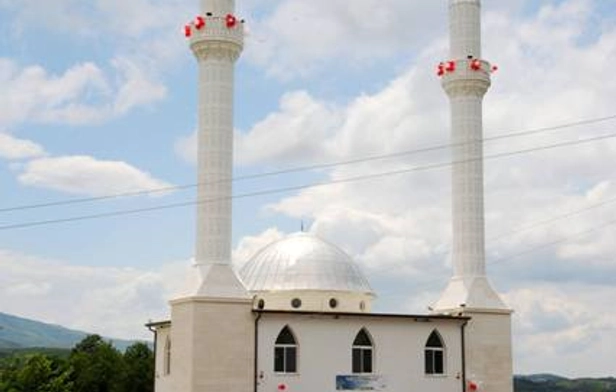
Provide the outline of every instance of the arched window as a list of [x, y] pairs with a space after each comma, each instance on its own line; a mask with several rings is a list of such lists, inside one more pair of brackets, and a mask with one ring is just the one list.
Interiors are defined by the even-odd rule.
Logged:
[[289, 326], [285, 326], [279, 334], [275, 342], [274, 355], [274, 371], [278, 373], [297, 373], [297, 342]]
[[373, 343], [368, 332], [363, 328], [354, 339], [352, 349], [352, 372], [360, 374], [365, 373], [373, 373]]
[[164, 350], [163, 373], [165, 375], [169, 375], [171, 372], [171, 341], [169, 337], [167, 337], [165, 344]]
[[443, 375], [445, 372], [444, 362], [445, 352], [443, 341], [439, 333], [435, 329], [430, 335], [425, 346], [425, 373], [429, 375]]

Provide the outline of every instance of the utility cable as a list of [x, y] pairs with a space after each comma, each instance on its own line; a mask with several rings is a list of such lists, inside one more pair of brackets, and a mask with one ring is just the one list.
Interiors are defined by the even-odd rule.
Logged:
[[284, 193], [332, 185], [350, 183], [398, 175], [414, 172], [425, 171], [448, 167], [455, 165], [479, 161], [483, 159], [488, 160], [496, 159], [534, 152], [593, 142], [612, 138], [616, 137], [615, 133], [590, 138], [565, 142], [526, 149], [491, 155], [459, 161], [440, 163], [366, 175], [351, 177], [340, 179], [288, 187], [271, 189], [235, 195], [228, 198], [216, 198], [169, 204], [137, 209], [124, 210], [112, 212], [79, 216], [49, 220], [37, 221], [0, 226], [0, 231], [71, 222], [118, 216], [132, 215], [142, 213], [176, 208], [214, 202], [218, 202], [229, 199], [241, 199], [259, 196]]
[[[236, 182], [282, 175], [344, 166], [424, 153], [437, 151], [445, 149], [465, 146], [479, 142], [471, 142], [442, 144], [424, 148], [404, 151], [388, 154], [378, 155], [342, 161], [296, 167], [287, 169], [242, 176], [215, 181], [202, 183], [203, 184]], [[182, 185], [154, 188], [138, 191], [125, 192], [93, 197], [71, 199], [42, 203], [0, 208], [0, 213], [36, 209], [59, 206], [94, 202], [129, 197], [133, 197], [196, 188], [200, 183], [191, 183]], [[616, 115], [584, 120], [547, 127], [538, 128], [524, 131], [515, 131], [503, 133], [498, 135], [484, 138], [480, 141], [482, 143], [517, 137], [528, 136], [545, 132], [604, 122], [616, 119]]]
[[[616, 224], [616, 220], [610, 220], [599, 226], [595, 226], [589, 229], [575, 233], [557, 240], [541, 244], [523, 251], [502, 257], [486, 261], [486, 266], [499, 266], [519, 258], [536, 252], [548, 248], [565, 243], [574, 239], [580, 237], [590, 234], [614, 225]], [[413, 287], [418, 290], [428, 287], [432, 287], [436, 284], [447, 282], [446, 278], [441, 279], [421, 282], [421, 284]], [[391, 297], [400, 296], [400, 294], [390, 293], [391, 294], [384, 293], [386, 294], [380, 294], [379, 297]], [[400, 268], [398, 265], [396, 268]]]

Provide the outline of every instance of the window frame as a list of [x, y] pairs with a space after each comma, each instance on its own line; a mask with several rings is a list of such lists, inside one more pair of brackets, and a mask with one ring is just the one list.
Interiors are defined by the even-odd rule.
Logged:
[[[446, 377], [447, 375], [446, 346], [441, 334], [435, 329], [430, 334], [424, 346], [424, 374], [428, 377]], [[429, 345], [434, 336], [438, 339], [438, 345]]]
[[[298, 374], [299, 365], [298, 360], [299, 346], [297, 342], [297, 339], [292, 329], [287, 325], [282, 328], [277, 337], [274, 344], [273, 357], [273, 369], [275, 374], [282, 375], [289, 375]], [[282, 336], [284, 332], [288, 332], [293, 342], [280, 342]], [[279, 367], [279, 358], [282, 359], [281, 367]], [[290, 370], [289, 368], [294, 368]]]
[[[362, 328], [356, 335], [352, 345], [351, 356], [351, 368], [352, 374], [366, 375], [375, 374], [375, 347], [374, 340], [366, 328]], [[358, 344], [357, 342], [363, 332], [370, 345], [362, 344]], [[355, 366], [358, 365], [358, 368]]]
[[172, 348], [171, 344], [171, 340], [169, 336], [167, 336], [165, 343], [163, 356], [164, 354], [163, 365], [163, 376], [167, 376], [171, 374], [171, 352]]

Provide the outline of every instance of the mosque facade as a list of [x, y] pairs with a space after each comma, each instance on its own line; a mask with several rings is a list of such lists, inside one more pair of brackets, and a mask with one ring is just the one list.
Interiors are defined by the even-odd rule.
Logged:
[[342, 249], [311, 233], [294, 233], [261, 249], [237, 272], [231, 266], [231, 187], [233, 152], [233, 103], [234, 65], [243, 48], [243, 21], [235, 16], [235, 0], [201, 0], [201, 14], [185, 27], [186, 36], [199, 65], [199, 105], [198, 170], [199, 176], [196, 253], [193, 274], [197, 283], [183, 295], [170, 301], [171, 320], [147, 324], [155, 333], [156, 392], [375, 391], [512, 391], [511, 312], [490, 284], [485, 272], [483, 200], [482, 100], [490, 85], [491, 64], [481, 58], [480, 0], [449, 0], [451, 43], [450, 59], [438, 65], [438, 73], [451, 102], [453, 161], [453, 278], [428, 315], [381, 314], [371, 311], [376, 294], [355, 262]]

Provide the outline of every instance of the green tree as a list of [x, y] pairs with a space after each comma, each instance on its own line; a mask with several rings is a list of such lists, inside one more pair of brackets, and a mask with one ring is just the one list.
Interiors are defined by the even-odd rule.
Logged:
[[74, 392], [123, 392], [122, 387], [125, 377], [125, 371], [123, 357], [109, 342], [103, 341], [101, 337], [97, 335], [92, 335], [87, 337], [75, 346], [69, 358], [69, 363], [73, 369], [73, 375], [72, 379]]
[[154, 388], [154, 358], [152, 350], [144, 343], [136, 343], [128, 347], [124, 355], [124, 361], [126, 372], [126, 376], [123, 385], [123, 392], [153, 392]]
[[0, 370], [0, 391], [15, 392], [72, 392], [72, 384], [70, 380], [71, 372], [65, 361], [57, 358], [51, 358], [41, 354], [34, 354], [23, 358], [17, 357], [11, 358]]

